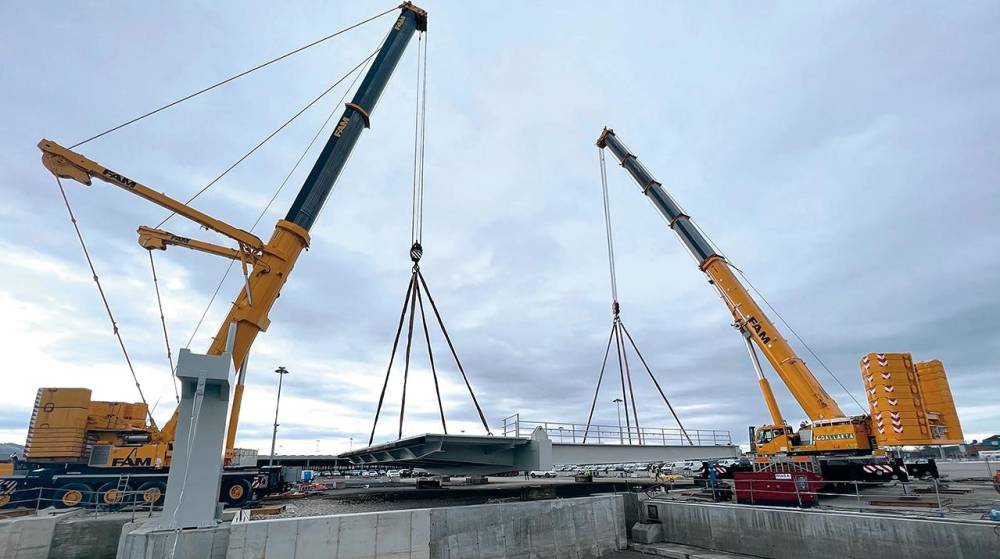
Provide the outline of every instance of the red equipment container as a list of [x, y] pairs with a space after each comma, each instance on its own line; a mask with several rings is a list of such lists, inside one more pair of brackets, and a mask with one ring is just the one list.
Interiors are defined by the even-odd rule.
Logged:
[[818, 500], [817, 492], [824, 486], [821, 475], [811, 472], [797, 471], [795, 472], [735, 472], [734, 479], [737, 502], [744, 504], [759, 504], [801, 506], [811, 506], [817, 504]]

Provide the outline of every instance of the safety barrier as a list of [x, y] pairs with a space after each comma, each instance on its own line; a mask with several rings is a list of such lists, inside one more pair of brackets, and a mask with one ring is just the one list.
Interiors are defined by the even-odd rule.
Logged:
[[19, 489], [0, 494], [0, 518], [13, 515], [18, 511], [37, 511], [49, 508], [63, 509], [78, 508], [86, 508], [98, 513], [130, 511], [134, 513], [150, 513], [162, 510], [163, 492], [124, 490], [113, 489], [102, 491], [95, 491], [69, 485], [61, 487], [38, 487]]
[[503, 436], [530, 437], [535, 428], [542, 427], [547, 433], [552, 442], [558, 444], [604, 444], [654, 446], [696, 445], [701, 446], [725, 446], [732, 445], [731, 433], [726, 430], [689, 429], [650, 427], [592, 425], [558, 422], [524, 420], [515, 414], [503, 419]]
[[895, 514], [904, 511], [909, 515], [918, 512], [941, 517], [950, 512], [980, 513], [983, 519], [988, 519], [992, 495], [978, 499], [955, 499], [982, 489], [983, 485], [946, 483], [936, 479], [902, 482], [897, 480], [871, 481], [844, 480], [840, 481], [822, 480], [797, 474], [789, 474], [787, 479], [773, 479], [705, 480], [705, 487], [697, 494], [691, 492], [690, 485], [679, 489], [669, 482], [644, 490], [650, 498], [687, 499], [704, 497], [719, 502], [728, 502], [753, 505], [780, 505], [785, 507], [808, 508], [819, 505], [824, 509]]

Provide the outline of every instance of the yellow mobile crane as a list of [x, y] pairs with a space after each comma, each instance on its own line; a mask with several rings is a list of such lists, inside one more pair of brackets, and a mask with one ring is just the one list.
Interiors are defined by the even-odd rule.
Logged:
[[[682, 209], [616, 136], [612, 129], [604, 128], [597, 142], [599, 148], [609, 150], [635, 181], [698, 262], [699, 268], [718, 292], [734, 320], [733, 326], [740, 332], [756, 372], [759, 386], [772, 421], [751, 429], [751, 445], [758, 456], [776, 456], [863, 457], [859, 460], [827, 460], [823, 465], [827, 474], [838, 465], [837, 479], [866, 478], [890, 471], [874, 467], [885, 460], [866, 461], [865, 457], [884, 456], [884, 448], [908, 445], [937, 445], [958, 443], [964, 439], [941, 361], [914, 363], [907, 353], [870, 353], [861, 359], [862, 375], [872, 413], [848, 416], [824, 388], [746, 289], [725, 257], [717, 252]], [[756, 349], [760, 350], [808, 418], [797, 432], [786, 422], [757, 356]]]
[[[227, 465], [231, 463], [239, 419], [249, 351], [257, 335], [269, 327], [268, 315], [301, 252], [309, 246], [309, 231], [364, 128], [370, 127], [370, 115], [413, 34], [426, 31], [427, 12], [406, 1], [351, 102], [347, 106], [285, 218], [277, 222], [270, 240], [266, 242], [249, 232], [208, 215], [151, 188], [121, 172], [108, 168], [46, 138], [39, 142], [43, 165], [59, 179], [71, 179], [89, 186], [94, 178], [125, 190], [235, 241], [237, 249], [179, 236], [160, 229], [139, 227], [139, 245], [149, 250], [164, 250], [169, 246], [179, 246], [236, 260], [242, 265], [246, 281], [207, 352], [218, 355], [224, 351], [230, 324], [237, 325], [232, 355], [237, 374], [225, 445]], [[137, 491], [148, 504], [162, 501], [177, 427], [178, 411], [160, 428], [154, 423], [145, 403], [91, 401], [88, 388], [43, 388], [38, 391], [25, 448], [25, 460], [17, 468], [28, 473], [0, 478], [0, 506], [14, 506], [27, 494], [34, 501], [34, 490], [44, 489], [56, 506], [117, 505], [128, 491]], [[257, 468], [226, 467], [219, 500], [241, 506], [256, 494], [275, 488], [279, 476], [262, 474]]]

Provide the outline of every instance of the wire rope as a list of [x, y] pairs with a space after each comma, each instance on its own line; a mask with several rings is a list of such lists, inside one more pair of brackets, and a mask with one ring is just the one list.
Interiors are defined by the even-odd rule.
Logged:
[[126, 347], [115, 318], [92, 260], [78, 223], [60, 178], [56, 176], [56, 181], [66, 208], [91, 272], [94, 281], [100, 294], [103, 305], [113, 328], [113, 333], [117, 339], [141, 400], [146, 408], [147, 416], [154, 430], [157, 429], [152, 413], [141, 387], [136, 371]]
[[260, 64], [208, 86], [115, 126], [70, 146], [70, 150], [113, 132], [198, 96], [270, 65], [305, 50], [386, 15], [396, 10], [399, 6], [395, 6], [376, 15], [340, 30]]

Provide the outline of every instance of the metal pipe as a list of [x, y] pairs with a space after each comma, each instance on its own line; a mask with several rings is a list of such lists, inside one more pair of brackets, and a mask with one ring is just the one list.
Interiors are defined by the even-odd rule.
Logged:
[[279, 376], [279, 382], [276, 401], [275, 417], [273, 427], [271, 451], [269, 461], [269, 466], [273, 466], [275, 455], [276, 437], [277, 429], [279, 425], [278, 420], [278, 416], [283, 376], [290, 372], [283, 366], [279, 366], [275, 371]]
[[755, 349], [750, 340], [749, 332], [743, 331], [742, 336], [758, 379], [759, 386], [765, 400], [766, 405], [770, 413], [775, 425], [785, 425], [785, 421], [781, 413], [772, 390], [768, 381], [764, 375]]

